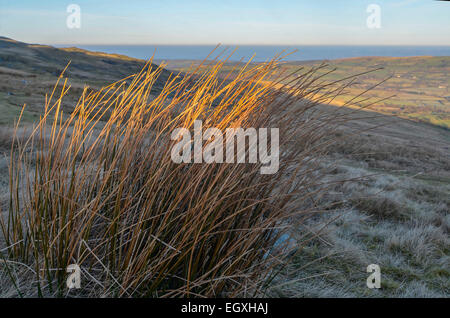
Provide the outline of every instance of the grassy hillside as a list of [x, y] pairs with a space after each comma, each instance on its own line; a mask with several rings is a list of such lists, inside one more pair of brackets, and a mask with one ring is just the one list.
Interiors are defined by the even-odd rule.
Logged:
[[[450, 133], [443, 129], [430, 125], [380, 114], [364, 117], [360, 113], [355, 120], [342, 127], [341, 133], [344, 138], [332, 147], [328, 160], [335, 163], [335, 169], [325, 177], [324, 182], [337, 182], [320, 201], [334, 207], [310, 221], [298, 232], [307, 230], [319, 235], [311, 241], [293, 259], [273, 289], [274, 295], [288, 297], [448, 297], [450, 293], [449, 249], [450, 217]], [[367, 264], [378, 264], [381, 269], [381, 290], [371, 290], [366, 287]], [[330, 222], [327, 228], [322, 227], [325, 222]]]
[[[398, 94], [388, 102], [391, 108], [379, 102], [373, 109], [390, 115], [320, 105], [324, 113], [334, 115], [338, 112], [351, 112], [351, 119], [331, 134], [338, 140], [325, 156], [323, 165], [330, 169], [321, 182], [331, 185], [327, 192], [313, 204], [330, 208], [293, 228], [295, 252], [289, 263], [272, 283], [268, 291], [271, 296], [346, 297], [444, 297], [450, 295], [449, 247], [450, 219], [450, 132], [436, 126], [395, 117], [390, 114], [442, 124], [425, 119], [427, 115], [448, 121], [448, 58], [419, 57], [415, 58], [365, 58], [329, 61], [339, 69], [327, 77], [328, 82], [381, 66], [383, 70], [361, 77], [358, 85], [349, 88], [341, 103], [365, 88], [393, 74], [393, 79], [369, 93], [378, 99], [388, 95]], [[1, 203], [8, 212], [10, 153], [12, 130], [9, 126], [17, 116], [23, 104], [29, 104], [24, 120], [36, 122], [44, 104], [44, 94], [50, 92], [60, 72], [71, 59], [71, 65], [67, 72], [72, 88], [63, 105], [67, 111], [71, 111], [85, 84], [96, 88], [138, 71], [145, 62], [123, 56], [73, 49], [57, 49], [47, 46], [31, 45], [0, 37], [0, 150], [2, 157], [0, 164]], [[159, 162], [152, 159], [134, 162], [110, 171], [128, 171], [130, 183], [141, 180], [140, 168]], [[380, 291], [366, 288], [367, 264], [380, 264], [382, 281]], [[4, 267], [0, 267], [0, 297], [18, 296]], [[36, 276], [20, 276], [26, 269], [18, 264], [12, 264], [14, 275], [28, 278], [22, 280], [23, 289], [36, 297], [28, 282]], [[156, 187], [167, 189], [167, 195], [180, 193], [177, 183], [153, 181]], [[185, 71], [198, 61], [169, 61], [169, 69]], [[192, 211], [196, 216], [208, 206], [221, 200], [220, 192], [211, 191], [212, 198], [205, 199], [206, 204]], [[199, 167], [192, 174], [180, 173], [188, 184], [205, 173]], [[153, 95], [159, 92], [170, 72], [164, 71], [154, 87]], [[318, 62], [284, 63], [284, 67], [289, 70], [303, 66], [310, 67]], [[127, 159], [130, 153], [141, 159], [141, 153], [135, 150], [134, 144], [128, 144], [123, 154]], [[193, 186], [185, 194], [196, 193], [193, 198], [201, 197], [206, 192]], [[220, 72], [225, 73], [240, 64], [228, 62]], [[135, 212], [138, 216], [147, 206], [138, 202]], [[248, 178], [249, 183], [255, 181], [246, 174], [233, 172], [233, 176]], [[139, 190], [140, 186], [125, 186], [126, 191]], [[300, 197], [294, 204], [304, 204], [309, 201]], [[433, 100], [441, 101], [434, 111], [431, 105]], [[153, 152], [146, 147], [142, 153], [149, 157]], [[135, 196], [117, 196], [116, 202]], [[170, 200], [156, 198], [153, 202], [174, 202]], [[107, 158], [115, 151], [106, 151], [102, 154]], [[174, 228], [174, 233], [185, 233], [184, 229]], [[156, 242], [145, 238], [142, 243]], [[146, 135], [129, 134], [134, 138]], [[395, 104], [396, 98], [405, 101]], [[424, 119], [413, 114], [423, 114]], [[65, 160], [60, 160], [63, 166], [67, 164]], [[193, 241], [189, 238], [183, 242], [189, 243]], [[163, 101], [154, 100], [159, 106]], [[41, 160], [43, 167], [48, 161]], [[298, 205], [290, 207], [299, 210]], [[174, 239], [176, 245], [180, 240]]]

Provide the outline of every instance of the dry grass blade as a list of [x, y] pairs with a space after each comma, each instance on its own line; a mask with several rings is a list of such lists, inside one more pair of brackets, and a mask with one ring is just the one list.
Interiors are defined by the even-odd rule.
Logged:
[[[60, 105], [68, 89], [65, 82], [59, 95], [55, 89], [46, 101], [45, 111], [27, 143], [13, 143], [11, 154], [9, 215], [1, 223], [9, 257], [36, 268], [38, 289], [48, 289], [47, 294], [65, 296], [66, 271], [50, 271], [76, 263], [89, 273], [95, 287], [89, 291], [83, 290], [80, 294], [141, 297], [188, 296], [240, 296], [260, 292], [290, 247], [284, 238], [288, 235], [290, 219], [298, 215], [310, 214], [317, 210], [310, 198], [320, 193], [320, 158], [326, 149], [328, 132], [339, 124], [331, 117], [311, 110], [321, 101], [334, 96], [338, 90], [327, 85], [317, 85], [317, 78], [311, 70], [300, 74], [288, 90], [275, 89], [283, 77], [278, 73], [279, 57], [269, 62], [255, 65], [248, 64], [227, 80], [220, 80], [217, 75], [225, 61], [218, 61], [202, 73], [197, 69], [190, 74], [170, 77], [160, 95], [150, 100], [152, 86], [161, 72], [161, 68], [153, 69], [151, 62], [139, 73], [95, 92], [84, 91], [72, 113], [63, 115]], [[274, 175], [260, 175], [261, 164], [173, 163], [170, 153], [174, 142], [170, 138], [171, 132], [180, 127], [192, 128], [196, 120], [202, 120], [205, 127], [280, 128], [280, 170]], [[47, 287], [39, 285], [44, 279]]]

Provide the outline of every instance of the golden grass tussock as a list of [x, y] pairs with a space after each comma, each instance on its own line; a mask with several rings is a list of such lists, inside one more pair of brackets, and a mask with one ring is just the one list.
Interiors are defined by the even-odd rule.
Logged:
[[[155, 68], [150, 62], [138, 73], [96, 91], [85, 89], [70, 114], [62, 113], [61, 103], [70, 88], [61, 74], [56, 87], [47, 98], [40, 121], [33, 127], [29, 138], [16, 135], [11, 147], [9, 206], [1, 221], [4, 244], [1, 249], [4, 269], [14, 282], [14, 264], [22, 264], [33, 278], [31, 283], [38, 296], [88, 295], [126, 297], [228, 297], [261, 295], [291, 250], [290, 229], [320, 208], [314, 203], [324, 189], [321, 179], [321, 159], [332, 139], [330, 133], [346, 116], [321, 112], [316, 106], [338, 94], [344, 88], [321, 84], [314, 70], [299, 72], [295, 79], [286, 84], [280, 84], [286, 77], [280, 71], [278, 57], [265, 63], [247, 65], [234, 71], [233, 77], [221, 79], [217, 75], [227, 58], [210, 61], [211, 67], [201, 73], [199, 68], [169, 78], [158, 96], [150, 98], [151, 90], [163, 68]], [[268, 175], [260, 174], [261, 163], [174, 163], [171, 158], [171, 150], [176, 141], [171, 139], [171, 133], [181, 126], [192, 130], [195, 120], [202, 120], [204, 129], [214, 127], [224, 130], [230, 127], [279, 127], [280, 167], [276, 173]], [[79, 291], [66, 289], [67, 266], [76, 263], [82, 270], [82, 287]], [[24, 293], [17, 282], [17, 294]]]

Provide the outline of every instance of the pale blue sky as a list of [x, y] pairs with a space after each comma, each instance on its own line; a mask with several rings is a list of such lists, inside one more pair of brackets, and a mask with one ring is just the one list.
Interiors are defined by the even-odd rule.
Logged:
[[[325, 45], [450, 45], [450, 2], [426, 0], [290, 0], [190, 0], [73, 0], [69, 1], [59, 0], [0, 0], [0, 35], [26, 42], [52, 44], [255, 44], [294, 45], [304, 44]], [[366, 24], [367, 15], [366, 7], [373, 3], [381, 6], [381, 29], [369, 29]], [[67, 6], [73, 3], [81, 7], [81, 29], [70, 29], [66, 27]]]

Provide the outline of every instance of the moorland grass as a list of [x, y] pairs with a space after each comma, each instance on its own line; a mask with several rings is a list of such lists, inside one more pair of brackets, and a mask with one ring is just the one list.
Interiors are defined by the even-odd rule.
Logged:
[[[303, 71], [285, 85], [281, 84], [285, 78], [279, 67], [280, 58], [276, 58], [266, 63], [239, 66], [228, 80], [217, 76], [226, 59], [213, 61], [205, 72], [195, 68], [188, 73], [170, 76], [160, 94], [150, 99], [150, 90], [163, 69], [149, 63], [138, 73], [98, 90], [84, 90], [70, 114], [63, 114], [61, 103], [69, 88], [61, 75], [53, 91], [46, 99], [45, 107], [40, 119], [27, 138], [17, 135], [11, 145], [9, 206], [0, 221], [4, 243], [1, 250], [4, 271], [10, 276], [17, 295], [48, 296], [187, 297], [244, 296], [261, 295], [294, 247], [289, 243], [290, 229], [321, 208], [315, 204], [326, 186], [321, 181], [322, 170], [321, 159], [333, 140], [333, 130], [346, 116], [316, 110], [317, 105], [339, 94], [344, 87], [322, 84], [314, 69]], [[275, 175], [260, 175], [260, 164], [175, 164], [171, 159], [171, 132], [178, 127], [192, 128], [196, 119], [203, 120], [204, 128], [251, 127], [280, 127], [280, 169]], [[68, 264], [78, 264], [82, 269], [83, 289], [69, 291], [66, 286]], [[33, 283], [23, 286], [15, 269], [19, 263], [22, 275], [32, 278]]]

